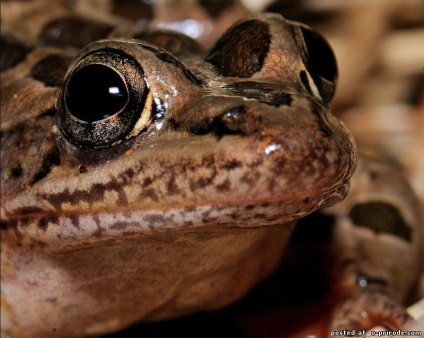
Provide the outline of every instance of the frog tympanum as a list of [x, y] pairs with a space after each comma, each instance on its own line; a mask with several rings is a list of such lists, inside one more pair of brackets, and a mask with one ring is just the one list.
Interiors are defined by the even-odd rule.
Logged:
[[[219, 309], [239, 299], [256, 284], [276, 270], [296, 220], [320, 208], [331, 206], [345, 197], [356, 163], [356, 149], [350, 133], [328, 110], [335, 88], [337, 66], [331, 49], [323, 38], [305, 25], [287, 20], [276, 14], [255, 15], [236, 23], [206, 51], [195, 41], [179, 33], [139, 28], [123, 30], [119, 21], [65, 14], [60, 10], [49, 20], [34, 21], [34, 31], [19, 32], [7, 26], [7, 15], [12, 16], [11, 1], [2, 3], [2, 17], [1, 82], [1, 128], [2, 332], [9, 337], [83, 337], [116, 331], [137, 321], [150, 321], [176, 317], [202, 310]], [[403, 241], [417, 242], [408, 213]], [[29, 15], [26, 2], [21, 2], [21, 16]], [[355, 208], [354, 216], [361, 218], [363, 213]]]

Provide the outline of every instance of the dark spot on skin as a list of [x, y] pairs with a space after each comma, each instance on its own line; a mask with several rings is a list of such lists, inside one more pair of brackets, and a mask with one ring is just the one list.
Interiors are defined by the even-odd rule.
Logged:
[[174, 118], [170, 118], [168, 121], [168, 125], [172, 130], [177, 131], [181, 130], [182, 127], [180, 121], [178, 121]]
[[43, 230], [46, 230], [48, 226], [49, 223], [52, 223], [53, 225], [57, 225], [59, 221], [59, 217], [56, 215], [49, 215], [42, 217], [38, 222], [38, 227]]
[[78, 169], [80, 174], [88, 172], [87, 171], [87, 170], [86, 166], [82, 165], [79, 165]]
[[110, 229], [119, 230], [123, 230], [127, 228], [128, 224], [129, 223], [123, 222], [117, 222], [111, 226], [110, 225]]
[[119, 221], [121, 222], [117, 222], [110, 226], [110, 229], [117, 230], [124, 230], [128, 227], [140, 226], [139, 225], [139, 223], [135, 222], [125, 222]]
[[198, 78], [179, 60], [173, 55], [167, 51], [163, 49], [149, 45], [145, 44], [142, 44], [144, 48], [153, 52], [154, 52], [158, 59], [164, 62], [171, 64], [177, 68], [181, 70], [184, 75], [189, 81], [198, 86], [202, 86], [203, 82], [202, 80]]
[[37, 172], [34, 176], [30, 183], [31, 185], [34, 184], [47, 176], [50, 172], [53, 166], [57, 166], [60, 165], [60, 157], [59, 152], [57, 148], [54, 148], [51, 152], [46, 154], [40, 167]]
[[230, 28], [216, 43], [205, 58], [205, 60], [215, 66], [219, 74], [226, 76], [232, 76], [244, 78], [250, 77], [255, 73], [261, 70], [270, 47], [271, 41], [271, 37], [269, 32], [269, 28], [267, 24], [258, 20], [248, 20]]
[[262, 103], [268, 104], [272, 106], [279, 107], [282, 105], [290, 106], [293, 100], [291, 95], [286, 92], [282, 92], [279, 86], [270, 84], [256, 82], [250, 81], [246, 81], [242, 82], [236, 82], [226, 86], [225, 88], [229, 90], [233, 94], [247, 98], [256, 99]]
[[192, 206], [186, 206], [184, 209], [185, 212], [190, 213], [194, 212], [196, 209], [196, 207]]
[[217, 174], [217, 172], [214, 167], [213, 165], [215, 161], [212, 155], [211, 157], [207, 158], [203, 158], [202, 165], [204, 167], [212, 168], [214, 169], [212, 174], [208, 177], [200, 177], [199, 179], [191, 181], [190, 183], [190, 187], [191, 191], [194, 191], [198, 189], [202, 189], [213, 184], [213, 182]]
[[123, 17], [132, 21], [135, 22], [143, 21], [150, 22], [152, 21], [154, 13], [153, 12], [152, 5], [146, 1], [134, 0], [112, 0], [112, 14]]
[[227, 178], [223, 183], [216, 185], [216, 190], [219, 192], [226, 192], [230, 190], [231, 188], [231, 183]]
[[[1, 230], [6, 230], [13, 229], [13, 233], [14, 232], [16, 237], [18, 240], [18, 241], [22, 240], [23, 235], [19, 232], [18, 225], [18, 221], [15, 219], [11, 219], [7, 220], [1, 220]], [[18, 244], [19, 246], [19, 243]]]
[[104, 185], [100, 183], [96, 183], [98, 184], [93, 184], [91, 190], [94, 194], [96, 196], [102, 196], [106, 190]]
[[158, 214], [150, 214], [152, 215], [147, 215], [143, 217], [143, 220], [146, 222], [150, 223], [150, 225], [159, 224], [166, 224], [168, 220], [167, 218], [162, 215]]
[[123, 172], [122, 175], [122, 176], [126, 176], [130, 179], [132, 179], [135, 175], [135, 173], [133, 169], [131, 168], [129, 168]]
[[234, 5], [234, 0], [198, 0], [199, 5], [203, 7], [209, 14], [211, 17], [216, 18], [218, 17], [229, 8]]
[[121, 181], [123, 185], [130, 185], [132, 184], [132, 180], [135, 175], [135, 173], [133, 169], [131, 168], [129, 168], [125, 170], [125, 171], [118, 175], [118, 179]]
[[202, 214], [202, 217], [205, 219], [207, 219], [209, 216], [211, 212], [211, 210], [206, 210], [208, 211], [204, 211]]
[[189, 130], [192, 133], [196, 135], [204, 135], [210, 133], [214, 128], [215, 121], [218, 120], [215, 118], [211, 118], [209, 119], [203, 119], [205, 120], [199, 122], [194, 125], [190, 125]]
[[167, 183], [167, 193], [171, 195], [176, 195], [180, 193], [181, 191], [178, 187], [176, 183], [175, 175], [173, 173]]
[[93, 214], [92, 217], [97, 226], [97, 230], [92, 234], [93, 237], [100, 238], [105, 230], [105, 229], [101, 227], [100, 219], [99, 218], [98, 214]]
[[110, 181], [104, 184], [100, 183], [93, 184], [91, 188], [87, 191], [83, 190], [76, 190], [71, 193], [68, 188], [63, 191], [58, 193], [44, 194], [40, 194], [40, 198], [43, 198], [51, 204], [58, 210], [61, 210], [61, 205], [65, 203], [69, 203], [72, 205], [76, 205], [81, 202], [86, 202], [90, 204], [94, 203], [99, 200], [102, 201], [106, 192], [110, 191], [114, 191], [118, 193], [118, 203], [122, 205], [127, 205], [128, 203], [125, 193], [123, 189], [123, 185], [119, 183], [116, 179], [111, 179]]
[[256, 171], [252, 172], [246, 172], [239, 180], [241, 183], [246, 184], [249, 186], [251, 186], [255, 184], [259, 178], [260, 174]]
[[100, 238], [105, 230], [106, 229], [104, 229], [99, 226], [95, 232], [93, 232], [92, 236], [98, 238]]
[[230, 109], [218, 116], [201, 121], [194, 124], [194, 123], [189, 126], [189, 131], [196, 135], [204, 135], [212, 132], [219, 138], [225, 135], [232, 135], [239, 134], [244, 135], [243, 125], [245, 121], [244, 116], [246, 113], [246, 107], [242, 106], [237, 106]]
[[246, 205], [244, 209], [248, 211], [249, 210], [251, 210], [255, 208], [255, 206], [253, 205], [247, 205], [247, 207]]
[[204, 51], [203, 47], [195, 40], [185, 35], [178, 32], [168, 31], [153, 31], [143, 31], [132, 36], [136, 39], [142, 40], [163, 48], [179, 58], [185, 58], [189, 57], [202, 55]]
[[45, 86], [52, 87], [59, 87], [61, 84], [72, 58], [56, 54], [51, 54], [38, 62], [31, 70], [31, 76], [35, 79], [45, 84]]
[[159, 199], [157, 194], [154, 189], [144, 189], [140, 194], [140, 198], [148, 198], [154, 202], [159, 202]]
[[335, 217], [331, 215], [326, 215], [319, 212], [314, 212], [309, 215], [299, 220], [293, 233], [292, 239], [293, 243], [315, 243], [324, 242], [330, 240], [331, 238], [335, 222]]
[[13, 168], [11, 170], [11, 174], [13, 178], [20, 178], [22, 176], [23, 172], [23, 170], [20, 164], [18, 164]]
[[118, 183], [119, 182], [115, 179], [111, 179], [106, 185], [102, 184], [94, 184], [91, 190], [93, 191], [95, 195], [100, 196], [104, 196], [105, 192], [110, 191], [110, 190], [118, 192], [118, 203], [121, 205], [127, 205], [128, 201], [125, 192], [123, 191], [122, 184]]
[[73, 16], [66, 16], [54, 20], [48, 23], [41, 31], [38, 37], [39, 43], [43, 45], [58, 47], [69, 47], [82, 48], [92, 42], [103, 38], [107, 37], [112, 29], [112, 26], [101, 22], [95, 21], [91, 19]]
[[152, 184], [154, 180], [152, 180], [154, 179], [150, 177], [146, 177], [143, 181], [142, 183], [142, 187], [145, 188], [146, 188]]
[[360, 226], [368, 228], [372, 230], [377, 234], [382, 232], [389, 233], [410, 242], [411, 240], [411, 227], [406, 222], [397, 208], [385, 202], [379, 202], [371, 202], [356, 204], [349, 213], [349, 216], [354, 224]]
[[71, 215], [69, 216], [68, 216], [71, 221], [72, 225], [76, 228], [78, 229], [80, 228], [79, 224], [80, 226], [79, 217], [76, 215]]
[[28, 46], [9, 36], [1, 35], [0, 40], [1, 49], [0, 56], [0, 71], [4, 71], [8, 69], [12, 68], [17, 65], [25, 59], [27, 55], [32, 49], [32, 48]]
[[7, 230], [11, 228], [12, 227], [11, 224], [11, 220], [9, 220], [7, 221], [2, 219], [1, 221], [0, 219], [0, 229], [3, 230]]
[[369, 176], [371, 180], [372, 181], [376, 180], [378, 176], [378, 173], [374, 171], [370, 171], [369, 174]]
[[30, 215], [40, 213], [44, 211], [41, 208], [37, 207], [20, 207], [22, 208], [18, 208], [12, 212], [16, 215]]
[[212, 184], [213, 180], [213, 177], [202, 177], [193, 182], [190, 182], [190, 188], [193, 192], [195, 190], [204, 188]]
[[224, 163], [222, 166], [223, 169], [229, 170], [233, 170], [237, 168], [241, 168], [243, 166], [242, 162], [234, 159]]

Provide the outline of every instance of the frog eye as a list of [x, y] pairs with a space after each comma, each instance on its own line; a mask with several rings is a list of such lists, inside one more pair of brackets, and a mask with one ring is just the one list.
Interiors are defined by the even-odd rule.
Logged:
[[301, 52], [301, 57], [307, 71], [301, 71], [300, 76], [303, 84], [311, 93], [326, 104], [331, 100], [334, 94], [337, 77], [337, 65], [335, 56], [329, 44], [322, 36], [310, 28], [302, 24], [294, 23], [293, 26], [295, 39]]
[[92, 150], [107, 148], [118, 144], [125, 140], [135, 136], [147, 128], [151, 120], [151, 105], [146, 105], [149, 90], [141, 66], [130, 57], [114, 50], [105, 50], [92, 53], [82, 57], [74, 63], [69, 70], [61, 89], [58, 104], [58, 124], [63, 134], [71, 143], [85, 149]]
[[105, 119], [119, 113], [128, 103], [129, 95], [127, 86], [125, 81], [117, 71], [105, 65], [99, 64], [94, 64], [83, 67], [76, 72], [69, 81], [67, 87], [65, 94], [65, 103], [70, 113], [77, 118], [83, 121], [91, 123]]

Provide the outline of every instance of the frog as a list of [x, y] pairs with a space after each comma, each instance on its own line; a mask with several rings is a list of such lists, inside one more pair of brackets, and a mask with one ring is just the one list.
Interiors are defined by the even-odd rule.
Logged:
[[[156, 321], [183, 316], [194, 312], [219, 309], [235, 302], [277, 269], [297, 220], [321, 208], [329, 207], [345, 198], [356, 166], [357, 152], [354, 140], [344, 124], [330, 114], [330, 103], [335, 91], [338, 70], [334, 54], [325, 39], [309, 27], [276, 14], [257, 14], [238, 21], [209, 47], [204, 47], [195, 40], [178, 32], [145, 26], [145, 20], [133, 25], [119, 17], [97, 12], [90, 18], [78, 8], [91, 1], [62, 2], [41, 0], [29, 3], [22, 2], [17, 13], [31, 18], [19, 33], [6, 6], [14, 2], [2, 2], [2, 29], [1, 82], [2, 146], [1, 150], [2, 334], [12, 337], [88, 337], [117, 331], [139, 321]], [[401, 316], [400, 326], [409, 319], [398, 307], [390, 316]], [[39, 3], [43, 4], [43, 12], [31, 9]]]

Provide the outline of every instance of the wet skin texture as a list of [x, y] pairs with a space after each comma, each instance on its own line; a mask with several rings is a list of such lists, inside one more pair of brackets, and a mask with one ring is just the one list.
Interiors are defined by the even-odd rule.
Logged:
[[[208, 51], [188, 37], [172, 32], [123, 28], [112, 20], [94, 21], [68, 14], [44, 21], [34, 39], [16, 36], [7, 25], [2, 37], [1, 80], [2, 146], [1, 168], [2, 190], [2, 289], [5, 320], [2, 330], [12, 336], [35, 337], [92, 335], [118, 330], [138, 320], [154, 320], [175, 317], [201, 310], [220, 308], [237, 300], [257, 283], [276, 269], [295, 221], [319, 208], [331, 205], [345, 198], [356, 163], [356, 150], [350, 134], [329, 112], [329, 104], [334, 92], [337, 73], [334, 57], [326, 41], [307, 27], [273, 14], [260, 15], [237, 22]], [[74, 26], [84, 27], [81, 39], [67, 31]], [[61, 40], [52, 32], [63, 31]]]

